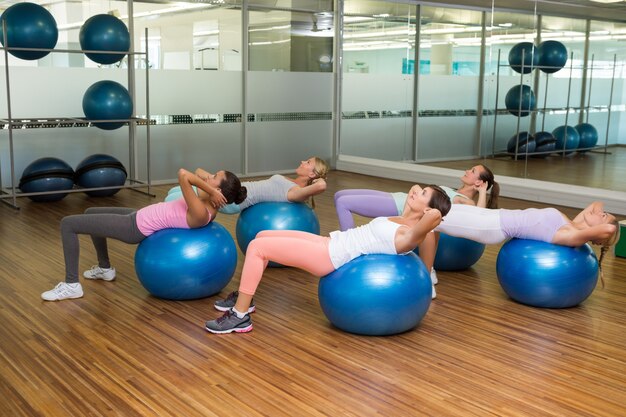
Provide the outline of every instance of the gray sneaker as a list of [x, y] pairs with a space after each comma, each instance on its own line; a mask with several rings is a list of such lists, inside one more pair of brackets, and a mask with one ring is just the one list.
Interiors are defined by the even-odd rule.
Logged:
[[207, 321], [205, 325], [206, 330], [212, 333], [219, 334], [231, 333], [232, 332], [243, 333], [251, 331], [253, 327], [249, 314], [247, 314], [242, 318], [238, 318], [236, 314], [231, 310], [227, 310], [223, 316], [215, 320]]
[[[217, 300], [214, 304], [214, 308], [218, 310], [223, 312], [228, 311], [234, 307], [237, 301], [238, 295], [238, 291], [234, 291], [229, 294], [226, 298], [221, 300]], [[255, 312], [255, 305], [253, 300], [248, 310], [248, 313], [252, 313]]]

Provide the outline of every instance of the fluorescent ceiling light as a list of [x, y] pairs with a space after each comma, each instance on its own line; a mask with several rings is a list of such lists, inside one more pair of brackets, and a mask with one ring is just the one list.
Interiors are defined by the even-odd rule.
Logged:
[[624, 0], [591, 0], [592, 2], [603, 3], [615, 3], [623, 1]]

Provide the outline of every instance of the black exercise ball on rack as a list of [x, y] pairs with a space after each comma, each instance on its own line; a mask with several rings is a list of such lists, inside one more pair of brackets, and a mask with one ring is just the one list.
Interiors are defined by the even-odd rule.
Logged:
[[[75, 181], [78, 186], [86, 188], [93, 188], [119, 186], [123, 186], [127, 178], [127, 172], [124, 166], [119, 160], [112, 156], [104, 154], [94, 154], [83, 159], [76, 168]], [[87, 195], [95, 197], [111, 196], [118, 192], [121, 188], [112, 188], [114, 189], [85, 191]]]
[[534, 136], [525, 131], [518, 134], [511, 137], [507, 144], [507, 152], [515, 154], [516, 150], [516, 142], [517, 144], [517, 151], [518, 155], [535, 152], [536, 144]]
[[130, 47], [130, 37], [129, 32], [125, 24], [115, 16], [107, 14], [99, 14], [91, 17], [82, 25], [79, 34], [79, 41], [82, 49], [88, 51], [125, 52], [121, 54], [101, 53], [87, 52], [84, 54], [93, 61], [102, 64], [112, 64], [117, 62], [124, 58]]
[[[74, 184], [74, 171], [70, 165], [60, 159], [51, 157], [44, 157], [34, 161], [25, 168], [19, 183], [19, 189], [24, 193], [44, 192], [69, 190], [73, 188]], [[58, 201], [64, 198], [68, 193], [57, 193], [44, 195], [28, 196], [32, 201], [39, 202], [49, 202]]]
[[551, 132], [541, 131], [534, 134], [536, 146], [534, 156], [539, 157], [546, 157], [550, 154], [545, 152], [555, 151], [556, 145], [557, 140]]

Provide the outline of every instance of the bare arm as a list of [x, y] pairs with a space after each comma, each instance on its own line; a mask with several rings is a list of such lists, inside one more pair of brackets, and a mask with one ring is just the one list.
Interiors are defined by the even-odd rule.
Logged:
[[192, 186], [195, 186], [207, 192], [212, 198], [217, 193], [221, 194], [219, 191], [210, 186], [202, 179], [199, 176], [181, 168], [178, 172], [178, 178], [182, 193], [188, 208], [187, 215], [187, 223], [192, 228], [200, 227], [206, 224], [210, 218], [214, 218], [217, 211], [215, 207], [207, 207], [203, 201], [199, 198], [193, 190]]
[[573, 222], [580, 222], [584, 221], [584, 218], [587, 213], [592, 213], [596, 211], [603, 211], [604, 209], [604, 203], [599, 201], [595, 201], [589, 205], [578, 214], [573, 220]]
[[434, 229], [441, 221], [442, 216], [439, 210], [431, 208], [425, 211], [423, 217], [412, 226], [399, 228], [394, 240], [396, 251], [399, 253], [410, 251], [422, 243], [428, 233]]
[[316, 195], [320, 194], [326, 190], [326, 183], [324, 179], [318, 178], [311, 184], [305, 187], [295, 186], [290, 189], [287, 194], [287, 197], [290, 202], [304, 202], [309, 198]]
[[590, 241], [594, 243], [597, 243], [607, 239], [613, 235], [616, 231], [615, 225], [611, 224], [601, 224], [582, 229], [569, 228], [562, 230], [558, 230], [551, 243], [574, 247], [580, 246]]

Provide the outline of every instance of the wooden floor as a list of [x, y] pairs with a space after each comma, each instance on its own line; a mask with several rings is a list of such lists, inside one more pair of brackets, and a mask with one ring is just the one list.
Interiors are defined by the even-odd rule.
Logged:
[[489, 158], [470, 160], [438, 162], [425, 165], [436, 166], [461, 170], [478, 163], [486, 164], [492, 170], [496, 176], [500, 175], [577, 185], [626, 192], [626, 146], [615, 146], [607, 149], [607, 152], [597, 152], [575, 153], [565, 156], [551, 156], [547, 158], [530, 158], [526, 161], [522, 159], [516, 161], [509, 157]]
[[[626, 259], [609, 256], [605, 265], [606, 288], [599, 288], [579, 307], [557, 310], [533, 308], [515, 303], [503, 293], [494, 272], [498, 246], [488, 247], [480, 261], [466, 272], [439, 272], [438, 296], [418, 328], [392, 337], [365, 337], [348, 334], [332, 327], [321, 311], [317, 297], [318, 278], [294, 269], [268, 269], [255, 298], [254, 331], [244, 334], [215, 336], [204, 331], [203, 322], [219, 315], [211, 306], [216, 297], [186, 302], [159, 300], [147, 294], [136, 278], [133, 263], [134, 246], [111, 242], [111, 258], [119, 274], [115, 282], [83, 282], [85, 298], [54, 303], [41, 301], [40, 295], [64, 277], [58, 225], [64, 215], [79, 213], [89, 206], [113, 205], [139, 207], [164, 199], [168, 187], [160, 186], [155, 199], [125, 189], [114, 197], [94, 199], [76, 193], [57, 203], [35, 203], [20, 198], [21, 211], [0, 207], [0, 416], [365, 416], [471, 415], [534, 416], [618, 416], [626, 414]], [[339, 227], [331, 198], [336, 190], [364, 187], [393, 191], [408, 190], [408, 183], [333, 171], [327, 193], [316, 200], [323, 235]], [[81, 271], [95, 263], [95, 255], [88, 238], [82, 238]], [[220, 215], [217, 220], [234, 234], [236, 216]], [[237, 274], [222, 294], [237, 288], [242, 259], [240, 254]], [[527, 202], [504, 199], [502, 207], [528, 207]]]

